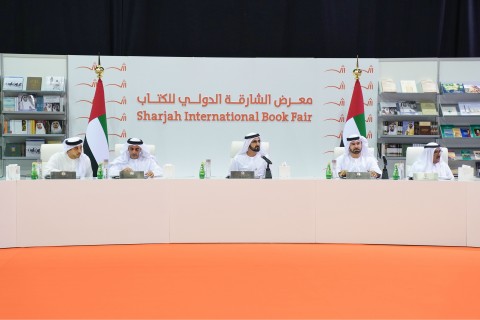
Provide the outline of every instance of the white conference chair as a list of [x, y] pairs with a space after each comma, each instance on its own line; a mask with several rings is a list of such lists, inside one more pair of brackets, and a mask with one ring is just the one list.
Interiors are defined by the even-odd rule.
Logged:
[[[336, 159], [340, 156], [344, 154], [345, 148], [343, 147], [335, 147], [334, 150], [333, 155], [333, 159]], [[369, 147], [368, 150], [370, 155], [374, 156], [374, 149], [373, 147]]]
[[42, 163], [42, 165], [48, 162], [51, 156], [56, 153], [64, 150], [63, 144], [59, 143], [61, 144], [42, 144], [40, 147], [40, 159]]
[[[115, 144], [115, 158], [119, 156], [122, 150], [122, 148], [124, 144]], [[155, 155], [155, 151], [156, 151], [155, 145], [152, 145], [146, 144], [142, 147], [144, 148], [146, 147], [150, 153], [150, 154]]]
[[[406, 158], [405, 165], [406, 177], [411, 176], [412, 172], [411, 171], [412, 166], [416, 160], [420, 157], [424, 149], [424, 147], [408, 147], [406, 151]], [[442, 150], [441, 157], [444, 162], [448, 164], [448, 149], [443, 147], [441, 148]]]

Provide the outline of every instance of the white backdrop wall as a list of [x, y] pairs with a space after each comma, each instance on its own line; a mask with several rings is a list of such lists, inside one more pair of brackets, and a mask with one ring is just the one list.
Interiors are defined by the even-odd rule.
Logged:
[[[274, 163], [272, 170], [274, 177], [278, 176], [278, 165], [284, 162], [291, 166], [292, 177], [323, 177], [326, 164], [332, 159], [333, 147], [340, 145], [340, 136], [348, 110], [354, 83], [352, 71], [355, 67], [356, 59], [282, 59], [248, 58], [180, 58], [146, 57], [101, 57], [101, 63], [105, 70], [103, 81], [105, 89], [111, 159], [115, 144], [124, 142], [129, 137], [140, 137], [148, 144], [155, 144], [157, 158], [160, 164], [171, 163], [175, 165], [177, 177], [197, 177], [200, 162], [208, 158], [212, 160], [212, 177], [226, 177], [230, 160], [230, 144], [232, 140], [243, 140], [244, 135], [250, 132], [260, 132], [262, 140], [270, 142], [270, 157]], [[93, 70], [98, 58], [94, 56], [68, 56], [69, 134], [84, 137], [96, 85], [96, 76]], [[367, 123], [367, 133], [370, 145], [376, 147], [376, 134], [377, 77], [378, 59], [360, 59], [360, 68], [364, 71], [361, 78]], [[231, 117], [233, 112], [238, 118], [246, 114], [252, 121], [211, 121], [215, 114]], [[167, 116], [172, 120], [153, 120], [157, 115]], [[198, 113], [198, 120], [191, 120], [188, 115]], [[149, 114], [152, 120], [143, 120], [145, 114]], [[201, 119], [209, 114], [211, 119]]]

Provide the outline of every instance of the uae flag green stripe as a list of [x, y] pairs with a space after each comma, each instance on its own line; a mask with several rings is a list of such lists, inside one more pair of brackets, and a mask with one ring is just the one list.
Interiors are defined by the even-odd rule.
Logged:
[[88, 124], [85, 136], [84, 149], [85, 154], [90, 158], [94, 175], [95, 177], [98, 167], [98, 163], [102, 162], [109, 159], [108, 135], [104, 91], [103, 83], [100, 78], [97, 84]]

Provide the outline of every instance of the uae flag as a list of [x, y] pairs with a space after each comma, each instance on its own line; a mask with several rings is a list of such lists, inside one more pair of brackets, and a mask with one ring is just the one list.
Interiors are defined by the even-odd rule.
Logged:
[[101, 79], [99, 79], [97, 84], [87, 128], [85, 136], [84, 149], [85, 154], [90, 157], [94, 177], [96, 177], [98, 167], [98, 163], [102, 162], [109, 159], [108, 135], [104, 91], [103, 83]]
[[342, 136], [342, 145], [347, 145], [346, 139], [353, 134], [358, 134], [362, 136], [366, 137], [366, 126], [364, 110], [364, 104], [362, 91], [359, 79], [356, 79], [355, 83], [347, 117]]

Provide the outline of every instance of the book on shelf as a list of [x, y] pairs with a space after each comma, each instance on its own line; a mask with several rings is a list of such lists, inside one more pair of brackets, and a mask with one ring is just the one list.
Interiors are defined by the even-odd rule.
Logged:
[[454, 137], [453, 130], [454, 126], [450, 125], [441, 125], [441, 134], [443, 138], [452, 138]]
[[46, 121], [45, 126], [46, 126], [47, 134], [63, 134], [64, 132], [64, 123], [63, 121], [55, 120], [49, 120], [51, 121]]
[[441, 83], [442, 94], [443, 93], [463, 93], [465, 92], [464, 88], [463, 83]]
[[462, 136], [461, 131], [459, 127], [453, 127], [452, 129], [453, 133], [453, 137], [456, 138], [462, 138]]
[[35, 120], [35, 134], [47, 134], [46, 125], [46, 120]]
[[438, 93], [438, 90], [437, 83], [430, 79], [426, 79], [420, 81], [421, 86], [424, 93]]
[[441, 108], [443, 117], [444, 116], [454, 116], [458, 115], [458, 109], [456, 105], [442, 105]]
[[480, 102], [458, 102], [458, 108], [461, 116], [462, 115], [480, 115]]
[[413, 136], [415, 134], [414, 127], [414, 121], [403, 121], [403, 135]]
[[470, 138], [471, 136], [471, 132], [469, 127], [460, 127], [461, 134], [462, 138]]
[[18, 96], [17, 103], [17, 107], [15, 111], [19, 111], [28, 112], [36, 111], [36, 96], [33, 94], [21, 94]]
[[431, 129], [432, 123], [429, 121], [419, 121], [419, 135], [431, 135]]
[[43, 111], [48, 112], [58, 112], [62, 111], [61, 102], [61, 98], [62, 97], [58, 96], [45, 95], [43, 98]]
[[462, 160], [471, 160], [471, 154], [470, 150], [461, 150], [461, 156]]
[[401, 88], [403, 93], [417, 93], [417, 88], [415, 80], [400, 80], [400, 82]]
[[23, 90], [24, 83], [24, 79], [23, 77], [11, 76], [5, 76], [3, 82], [3, 90], [6, 91], [19, 91]]
[[425, 115], [438, 115], [438, 114], [435, 103], [431, 102], [420, 102], [420, 109], [422, 114]]
[[36, 99], [35, 103], [36, 111], [38, 112], [42, 112], [44, 107], [44, 101], [43, 96], [37, 96]]
[[40, 148], [42, 144], [45, 144], [45, 139], [26, 139], [25, 143], [25, 147], [26, 153], [25, 152], [26, 157], [40, 157]]
[[398, 103], [397, 101], [398, 110], [399, 114], [404, 115], [414, 115], [418, 114], [418, 110], [417, 105], [415, 101], [399, 101]]
[[384, 121], [383, 132], [384, 135], [391, 135], [389, 136], [396, 135], [402, 135], [403, 129], [402, 125], [403, 126], [402, 122], [394, 121]]
[[480, 138], [480, 125], [472, 125], [470, 126], [471, 132], [471, 136], [474, 138]]
[[5, 156], [10, 157], [20, 157], [25, 156], [25, 143], [6, 143], [4, 153]]
[[464, 87], [465, 93], [480, 93], [480, 82], [465, 82], [463, 83]]
[[456, 153], [453, 151], [449, 151], [448, 154], [448, 160], [456, 160]]
[[3, 100], [3, 112], [13, 112], [16, 110], [17, 106], [17, 97], [4, 97]]
[[27, 77], [26, 85], [26, 89], [27, 91], [31, 90], [38, 91], [36, 90], [41, 90], [42, 81], [42, 77]]
[[393, 92], [393, 93], [397, 92], [396, 83], [391, 79], [382, 79], [380, 83], [382, 92]]
[[62, 76], [46, 76], [43, 78], [41, 90], [44, 91], [64, 91], [65, 85], [65, 78]]
[[398, 113], [397, 105], [396, 102], [382, 102], [384, 101], [380, 102], [380, 115], [397, 115]]
[[480, 150], [473, 150], [474, 159], [476, 160], [480, 160]]

